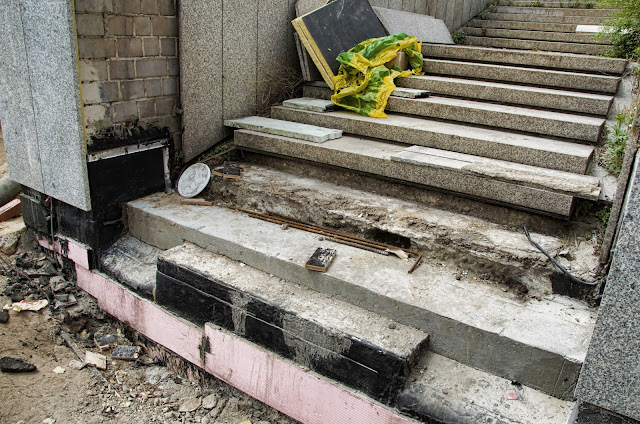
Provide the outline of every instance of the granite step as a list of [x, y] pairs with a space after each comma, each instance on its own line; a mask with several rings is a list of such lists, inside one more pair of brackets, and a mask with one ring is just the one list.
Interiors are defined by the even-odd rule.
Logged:
[[565, 8], [555, 8], [510, 6], [493, 6], [486, 10], [490, 13], [519, 14], [545, 16], [557, 16], [602, 17], [606, 18], [616, 11], [616, 9], [602, 9]]
[[526, 40], [507, 38], [498, 38], [478, 36], [466, 36], [465, 41], [471, 45], [503, 48], [527, 50], [544, 51], [571, 53], [593, 55], [598, 55], [604, 53], [610, 46], [597, 44], [588, 44], [561, 42]]
[[414, 76], [396, 79], [396, 85], [404, 87], [429, 90], [435, 95], [441, 95], [503, 103], [507, 104], [533, 107], [601, 116], [606, 116], [613, 100], [613, 96], [608, 95], [584, 93], [571, 91], [485, 81], [463, 79], [461, 78], [427, 75], [425, 76]]
[[[595, 2], [593, 1], [590, 2], [586, 0], [584, 1], [542, 1], [537, 1], [538, 6], [532, 6], [533, 1], [529, 0], [513, 0], [509, 1], [509, 6], [526, 7], [531, 7], [554, 8], [570, 8], [569, 4], [575, 4], [570, 7], [573, 8], [593, 10]], [[587, 3], [591, 3], [591, 7], [587, 6]]]
[[465, 78], [533, 85], [554, 88], [559, 88], [609, 94], [616, 93], [620, 79], [619, 77], [547, 69], [527, 68], [516, 66], [437, 59], [425, 59], [423, 69], [426, 74], [435, 75], [465, 77]]
[[515, 21], [497, 20], [481, 19], [477, 18], [471, 20], [465, 25], [466, 27], [502, 29], [534, 31], [548, 31], [570, 33], [575, 33], [576, 31], [577, 24], [552, 23], [544, 22], [527, 22]]
[[[156, 194], [127, 204], [130, 233], [144, 242], [165, 250], [181, 245], [186, 241], [285, 280], [293, 282], [428, 333], [430, 350], [470, 366], [520, 383], [556, 397], [571, 398], [594, 324], [595, 313], [579, 302], [559, 296], [540, 300], [524, 299], [519, 301], [508, 298], [491, 284], [458, 280], [459, 270], [426, 260], [411, 274], [407, 273], [410, 263], [401, 259], [319, 239], [318, 235], [251, 218], [243, 213], [224, 208], [183, 205], [176, 194]], [[318, 247], [337, 249], [336, 258], [325, 273], [306, 270], [304, 264]]]
[[155, 299], [158, 304], [198, 325], [211, 323], [230, 331], [315, 371], [365, 393], [382, 403], [393, 404], [399, 391], [404, 387], [408, 376], [426, 350], [428, 335], [424, 332], [302, 286], [292, 283], [189, 243], [185, 243], [161, 253], [158, 259]]
[[593, 177], [545, 169], [418, 146], [406, 147], [376, 140], [348, 137], [315, 145], [299, 140], [243, 130], [235, 131], [234, 139], [237, 146], [243, 149], [298, 159], [351, 170], [403, 182], [441, 190], [525, 210], [565, 217], [571, 216], [575, 196], [597, 201], [599, 194], [599, 180]]
[[580, 174], [585, 173], [594, 152], [593, 146], [529, 135], [517, 134], [498, 130], [408, 116], [398, 115], [390, 113], [385, 119], [370, 118], [347, 111], [320, 113], [290, 109], [283, 107], [274, 107], [271, 114], [274, 118], [340, 129], [349, 134], [382, 139], [413, 145], [418, 145], [501, 160]]
[[[431, 96], [425, 99], [410, 99], [391, 96], [388, 100], [386, 111], [473, 124], [482, 125], [525, 132], [533, 134], [565, 138], [597, 143], [605, 123], [605, 117], [594, 117], [514, 106], [463, 99], [438, 96]], [[333, 91], [327, 88], [313, 87], [305, 87], [304, 96], [330, 99]]]
[[590, 44], [603, 45], [609, 44], [604, 40], [594, 37], [594, 34], [586, 33], [578, 33], [556, 32], [549, 28], [545, 30], [499, 29], [501, 28], [489, 28], [463, 27], [462, 30], [467, 36], [481, 37], [502, 38], [524, 40], [535, 40], [553, 42]]
[[606, 21], [607, 17], [593, 16], [560, 16], [546, 15], [526, 14], [504, 13], [493, 13], [486, 11], [479, 15], [483, 19], [507, 21], [531, 22], [550, 23], [575, 24], [582, 24], [601, 25]]
[[[620, 75], [626, 70], [627, 60], [586, 55], [537, 51], [512, 50], [462, 45], [441, 45], [424, 43], [422, 47], [422, 52], [425, 57], [431, 59], [435, 58], [482, 63], [491, 63], [505, 65], [514, 65], [544, 69], [553, 69], [569, 71], [579, 71], [583, 73], [603, 74]], [[589, 91], [589, 83], [581, 87]]]

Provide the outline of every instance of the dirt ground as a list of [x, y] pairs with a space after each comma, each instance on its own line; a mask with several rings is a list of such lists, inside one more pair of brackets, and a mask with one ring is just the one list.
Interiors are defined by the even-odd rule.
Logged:
[[[36, 366], [37, 371], [21, 373], [0, 372], [0, 424], [61, 423], [99, 423], [110, 422], [127, 424], [150, 423], [254, 424], [295, 424], [293, 420], [211, 376], [197, 384], [184, 377], [189, 368], [179, 359], [166, 353], [162, 348], [138, 338], [136, 334], [100, 311], [93, 298], [75, 287], [72, 275], [64, 274], [57, 261], [37, 249], [25, 230], [22, 217], [0, 224], [0, 308], [24, 297], [28, 300], [50, 299], [50, 305], [39, 311], [9, 311], [8, 323], [0, 323], [0, 357], [17, 357]], [[112, 334], [120, 345], [141, 345], [141, 355], [138, 361], [112, 360], [111, 349], [101, 351], [94, 345], [94, 336]], [[68, 333], [80, 350], [101, 353], [107, 357], [106, 371], [85, 366], [62, 338], [61, 331]], [[3, 143], [0, 149], [0, 176], [7, 172]], [[77, 304], [65, 306], [58, 302], [62, 299], [73, 301]], [[181, 371], [182, 378], [169, 368]]]

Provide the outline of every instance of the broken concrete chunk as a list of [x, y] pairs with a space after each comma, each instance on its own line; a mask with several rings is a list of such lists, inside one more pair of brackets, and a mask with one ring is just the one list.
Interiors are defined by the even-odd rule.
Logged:
[[192, 398], [187, 398], [183, 400], [182, 401], [179, 407], [179, 412], [191, 412], [196, 410], [200, 407], [201, 403], [201, 402], [200, 398], [194, 397]]
[[329, 140], [340, 138], [343, 131], [311, 125], [255, 116], [237, 119], [227, 120], [224, 122], [225, 126], [250, 130], [270, 134], [294, 138], [319, 143]]
[[214, 393], [213, 393], [203, 398], [202, 402], [202, 406], [203, 408], [208, 410], [213, 409], [217, 405], [218, 399], [216, 394]]
[[0, 371], [11, 373], [31, 372], [37, 370], [36, 366], [21, 359], [9, 357], [2, 357], [0, 360]]
[[85, 364], [94, 366], [99, 369], [106, 370], [106, 356], [96, 353], [89, 351], [85, 351]]
[[0, 310], [0, 323], [4, 323], [3, 324], [7, 323], [9, 319], [9, 315], [8, 311], [4, 310]]
[[0, 252], [7, 256], [11, 256], [16, 252], [19, 239], [15, 234], [9, 234], [4, 236], [0, 237]]
[[290, 108], [296, 109], [307, 110], [317, 112], [321, 112], [332, 111], [336, 109], [336, 105], [332, 102], [328, 100], [319, 99], [308, 97], [303, 97], [301, 98], [291, 99], [283, 101], [283, 106]]
[[139, 355], [140, 346], [128, 346], [120, 345], [122, 346], [117, 346], [113, 349], [111, 357], [115, 359], [126, 360], [136, 360]]

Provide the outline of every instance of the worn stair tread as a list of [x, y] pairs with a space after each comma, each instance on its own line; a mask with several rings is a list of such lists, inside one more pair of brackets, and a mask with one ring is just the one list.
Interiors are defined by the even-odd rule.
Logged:
[[[576, 401], [561, 400], [526, 386], [516, 385], [510, 380], [494, 376], [429, 351], [414, 371], [406, 388], [398, 397], [398, 410], [423, 420], [434, 420], [438, 422], [462, 424], [494, 423], [509, 424], [565, 424], [569, 421]], [[513, 391], [517, 396], [518, 400], [507, 400], [506, 391]]]
[[[423, 43], [422, 52], [425, 58], [436, 58], [478, 62], [483, 62], [507, 65], [515, 65], [544, 68], [551, 68], [560, 70], [615, 74], [620, 75], [625, 71], [627, 64], [626, 59], [620, 59], [578, 54], [520, 50], [462, 45], [448, 46]], [[587, 85], [584, 89], [589, 89]]]
[[[274, 276], [189, 243], [162, 252], [158, 261], [159, 276], [156, 297], [158, 303], [180, 314], [193, 315], [195, 311], [200, 311], [200, 323], [211, 322], [243, 336], [330, 377], [338, 377], [344, 383], [363, 390], [380, 400], [393, 401], [397, 393], [403, 386], [410, 371], [422, 356], [427, 346], [428, 336], [425, 332], [396, 322], [391, 319]], [[204, 304], [196, 306], [198, 298]]]
[[[127, 203], [130, 231], [136, 237], [159, 248], [168, 249], [187, 241], [289, 281], [295, 282], [429, 333], [431, 350], [470, 365], [539, 389], [551, 394], [565, 392], [565, 385], [573, 385], [585, 356], [596, 313], [577, 302], [560, 296], [550, 300], [527, 300], [520, 302], [495, 295], [482, 286], [476, 286], [456, 279], [457, 271], [437, 263], [424, 262], [411, 274], [406, 273], [410, 262], [319, 239], [317, 235], [292, 229], [285, 230], [279, 225], [257, 220], [237, 211], [216, 207], [208, 207], [205, 214], [202, 207], [180, 204], [179, 196], [160, 193]], [[305, 269], [304, 265], [312, 252], [320, 246], [338, 249], [338, 255], [326, 273], [316, 273]], [[540, 363], [541, 369], [531, 367], [531, 363]]]
[[153, 246], [147, 244], [129, 235], [124, 235], [103, 253], [100, 259], [102, 268], [104, 272], [126, 285], [148, 297], [152, 297], [155, 285], [156, 267], [157, 258], [161, 250]]
[[497, 38], [478, 36], [469, 36], [465, 37], [466, 42], [472, 45], [529, 50], [537, 50], [556, 52], [560, 52], [584, 54], [595, 55], [601, 54], [608, 50], [610, 46], [597, 44], [590, 44], [563, 42], [515, 39], [511, 38]]
[[615, 9], [598, 9], [564, 8], [527, 7], [515, 6], [493, 6], [488, 9], [490, 13], [528, 14], [546, 16], [591, 16], [608, 17], [617, 10]]
[[[538, 1], [539, 6], [534, 7], [553, 8], [568, 8], [570, 2], [558, 1]], [[527, 7], [533, 7], [532, 4], [533, 2], [530, 0], [511, 0], [508, 4], [512, 6]], [[576, 8], [593, 10], [593, 7], [587, 7], [578, 1], [576, 5], [571, 8]]]
[[224, 124], [229, 127], [240, 128], [277, 135], [281, 135], [319, 143], [342, 136], [342, 131], [330, 128], [279, 120], [275, 119], [255, 116], [251, 116], [242, 118], [225, 120]]
[[606, 21], [607, 17], [597, 16], [575, 16], [547, 15], [515, 13], [498, 13], [487, 11], [481, 13], [481, 18], [492, 20], [506, 20], [526, 22], [556, 23], [575, 24], [601, 24]]
[[481, 100], [567, 111], [606, 116], [614, 96], [600, 94], [584, 93], [559, 89], [536, 87], [496, 82], [430, 75], [423, 76], [412, 76], [395, 80], [397, 85], [415, 88], [425, 88], [436, 94]]
[[303, 97], [301, 98], [288, 99], [283, 102], [283, 106], [292, 108], [296, 109], [309, 110], [317, 112], [324, 112], [334, 110], [337, 106], [330, 101], [317, 98], [307, 97]]
[[573, 24], [538, 22], [506, 21], [508, 20], [494, 20], [475, 18], [468, 22], [465, 26], [468, 27], [483, 28], [506, 29], [532, 31], [547, 31], [571, 33], [576, 33], [577, 24]]
[[612, 76], [589, 74], [580, 72], [566, 71], [547, 69], [527, 68], [509, 65], [503, 65], [440, 59], [425, 59], [423, 69], [424, 73], [448, 76], [455, 76], [504, 82], [508, 82], [569, 89], [612, 94], [616, 93], [620, 78]]
[[549, 28], [545, 31], [535, 30], [513, 29], [492, 28], [484, 27], [486, 28], [464, 27], [463, 32], [469, 36], [478, 36], [496, 38], [504, 38], [524, 40], [533, 40], [572, 43], [593, 44], [609, 44], [605, 41], [600, 39], [594, 38], [593, 34], [581, 33], [556, 32]]
[[[431, 96], [425, 99], [389, 98], [385, 110], [389, 112], [394, 112], [417, 116], [440, 119], [507, 129], [547, 136], [559, 137], [574, 140], [580, 140], [593, 143], [597, 142], [605, 123], [605, 117], [595, 117], [559, 112], [542, 110], [518, 106], [483, 102], [474, 100], [436, 96]], [[330, 98], [332, 93], [331, 89], [309, 88], [304, 93], [321, 98]]]
[[566, 217], [571, 214], [574, 194], [567, 194], [558, 190], [552, 190], [539, 184], [541, 178], [529, 179], [525, 184], [521, 176], [518, 181], [504, 179], [504, 174], [487, 166], [483, 169], [485, 173], [493, 172], [495, 178], [489, 178], [479, 172], [472, 172], [463, 168], [469, 163], [431, 156], [419, 163], [421, 164], [393, 161], [391, 157], [400, 155], [405, 149], [401, 146], [381, 141], [351, 137], [346, 137], [326, 143], [321, 147], [313, 146], [306, 142], [298, 142], [290, 138], [266, 135], [262, 136], [258, 133], [242, 130], [235, 133], [235, 143], [240, 148], [290, 157], [343, 168], [404, 182], [442, 190], [464, 196], [521, 209], [547, 214]]
[[455, 169], [505, 181], [516, 182], [547, 189], [591, 200], [597, 201], [600, 191], [598, 178], [584, 175], [575, 174], [518, 164], [475, 156], [418, 146], [412, 146], [397, 154], [391, 156], [391, 160], [427, 166], [440, 167], [447, 169]]
[[585, 173], [594, 151], [592, 146], [530, 135], [515, 134], [494, 129], [484, 128], [409, 116], [389, 114], [385, 119], [370, 118], [347, 111], [320, 113], [287, 109], [282, 107], [274, 107], [271, 114], [279, 118], [317, 124], [330, 123], [333, 127], [342, 129], [346, 133], [363, 136], [381, 138], [407, 144], [424, 146], [470, 154], [496, 159], [576, 173]]

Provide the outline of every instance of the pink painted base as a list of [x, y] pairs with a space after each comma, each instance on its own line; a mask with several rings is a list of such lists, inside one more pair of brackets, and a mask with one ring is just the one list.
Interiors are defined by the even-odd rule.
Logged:
[[[218, 327], [208, 324], [202, 329], [176, 316], [154, 303], [137, 295], [105, 275], [90, 270], [77, 263], [76, 268], [78, 286], [96, 298], [100, 307], [109, 314], [124, 322], [147, 337], [169, 349], [188, 361], [204, 369], [209, 373], [264, 403], [305, 424], [414, 424], [418, 422], [399, 415], [394, 411], [359, 394], [343, 387], [257, 346]], [[203, 362], [201, 355], [201, 346], [205, 336], [209, 339], [210, 352], [205, 353]]]
[[87, 248], [83, 247], [72, 240], [64, 239], [67, 244], [66, 252], [63, 252], [62, 245], [57, 238], [52, 245], [46, 238], [38, 238], [38, 244], [42, 247], [52, 251], [61, 256], [66, 257], [78, 265], [87, 269], [91, 268], [89, 261], [89, 254]]

